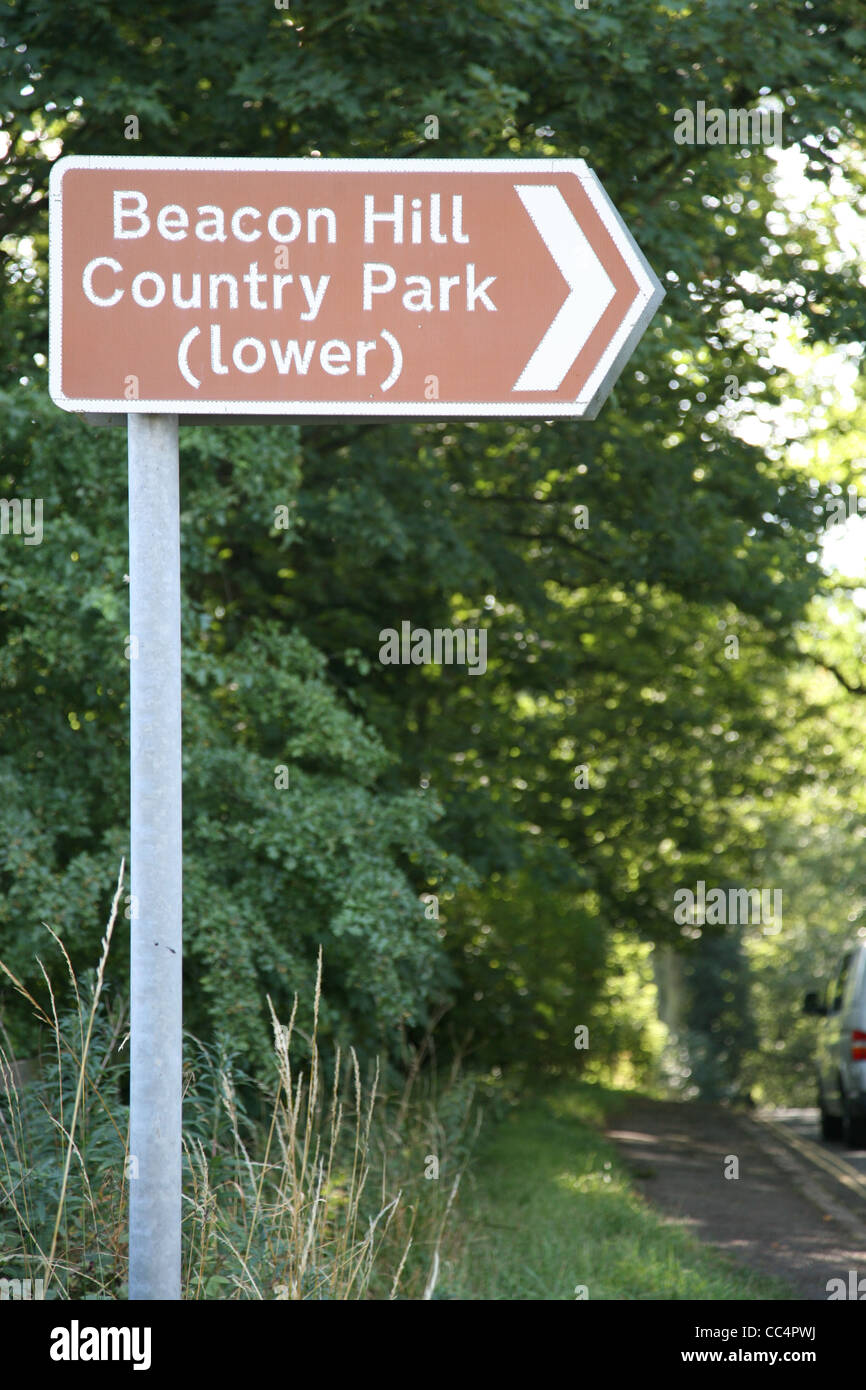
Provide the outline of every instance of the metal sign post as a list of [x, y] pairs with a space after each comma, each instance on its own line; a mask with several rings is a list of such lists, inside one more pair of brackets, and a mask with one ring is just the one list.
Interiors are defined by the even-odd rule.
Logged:
[[130, 1194], [129, 1299], [180, 1299], [181, 1253], [182, 935], [181, 653], [178, 422], [176, 415], [128, 415], [130, 630], [131, 859], [131, 965], [129, 1190]]

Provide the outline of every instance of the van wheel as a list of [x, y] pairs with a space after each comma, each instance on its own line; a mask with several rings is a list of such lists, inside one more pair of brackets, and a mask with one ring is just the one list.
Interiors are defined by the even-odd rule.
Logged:
[[847, 1101], [843, 1096], [842, 1136], [848, 1148], [857, 1148], [866, 1147], [866, 1124], [862, 1118], [851, 1114]]
[[840, 1140], [843, 1136], [843, 1122], [841, 1116], [834, 1116], [827, 1111], [824, 1101], [823, 1089], [819, 1079], [817, 1085], [817, 1100], [820, 1113], [820, 1129], [821, 1137], [826, 1140]]
[[820, 1127], [821, 1137], [825, 1140], [838, 1140], [843, 1138], [843, 1118], [831, 1115], [824, 1109], [822, 1104], [820, 1111]]

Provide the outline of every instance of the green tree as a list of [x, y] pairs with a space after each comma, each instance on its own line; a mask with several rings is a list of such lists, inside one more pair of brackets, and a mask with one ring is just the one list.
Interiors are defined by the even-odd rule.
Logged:
[[[408, 157], [584, 156], [593, 165], [668, 289], [665, 303], [597, 422], [338, 423], [184, 433], [186, 806], [190, 1016], [254, 1044], [253, 1000], [267, 987], [284, 1000], [310, 978], [315, 944], [324, 941], [334, 1025], [395, 1048], [450, 1004], [455, 1038], [471, 1027], [489, 1051], [561, 1048], [573, 1021], [550, 1016], [600, 987], [609, 933], [677, 942], [671, 894], [708, 865], [737, 879], [767, 854], [767, 838], [745, 836], [743, 808], [769, 792], [781, 809], [809, 776], [790, 754], [802, 716], [785, 680], [809, 599], [822, 583], [817, 558], [822, 490], [788, 459], [783, 426], [767, 448], [731, 428], [730, 385], [757, 411], [781, 402], [786, 382], [763, 347], [761, 325], [793, 313], [809, 344], [855, 341], [862, 327], [862, 290], [855, 265], [834, 262], [825, 223], [785, 231], [774, 154], [761, 147], [677, 145], [673, 114], [683, 106], [749, 107], [768, 95], [783, 104], [785, 142], [802, 141], [811, 177], [829, 184], [843, 166], [860, 194], [863, 174], [849, 150], [864, 117], [862, 13], [855, 0], [809, 8], [784, 0], [760, 14], [744, 0], [689, 7], [623, 3], [577, 11], [562, 0], [475, 0], [460, 7], [360, 1], [275, 8], [245, 0], [174, 7], [19, 0], [7, 12], [0, 93], [9, 148], [3, 172], [3, 359], [17, 383], [5, 394], [3, 488], [52, 501], [50, 542], [26, 552], [3, 543], [4, 723], [9, 801], [25, 839], [0, 865], [17, 960], [33, 952], [34, 936], [18, 933], [22, 913], [93, 934], [125, 835], [124, 527], [120, 432], [92, 432], [45, 404], [47, 176], [56, 153]], [[379, 666], [379, 632], [407, 617], [418, 626], [487, 626], [488, 673]], [[280, 802], [272, 768], [285, 762], [296, 778]], [[275, 506], [291, 506], [290, 534], [272, 527]], [[442, 900], [436, 925], [421, 910], [424, 891]], [[475, 952], [484, 924], [498, 949]], [[129, 114], [138, 117], [140, 140], [127, 140]]]

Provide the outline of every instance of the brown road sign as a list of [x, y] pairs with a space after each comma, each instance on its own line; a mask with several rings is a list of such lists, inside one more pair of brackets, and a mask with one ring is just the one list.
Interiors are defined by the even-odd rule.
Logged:
[[594, 417], [663, 297], [661, 286], [590, 169], [577, 160], [294, 160], [71, 157], [57, 161], [50, 180], [50, 393], [67, 410], [218, 415], [493, 416]]

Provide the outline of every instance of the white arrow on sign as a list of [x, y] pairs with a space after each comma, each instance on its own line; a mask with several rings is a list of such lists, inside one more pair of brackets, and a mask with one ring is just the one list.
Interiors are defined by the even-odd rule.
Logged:
[[615, 292], [611, 281], [559, 189], [554, 186], [514, 185], [516, 191], [571, 291], [512, 389], [528, 391], [552, 391], [558, 389], [603, 314]]

